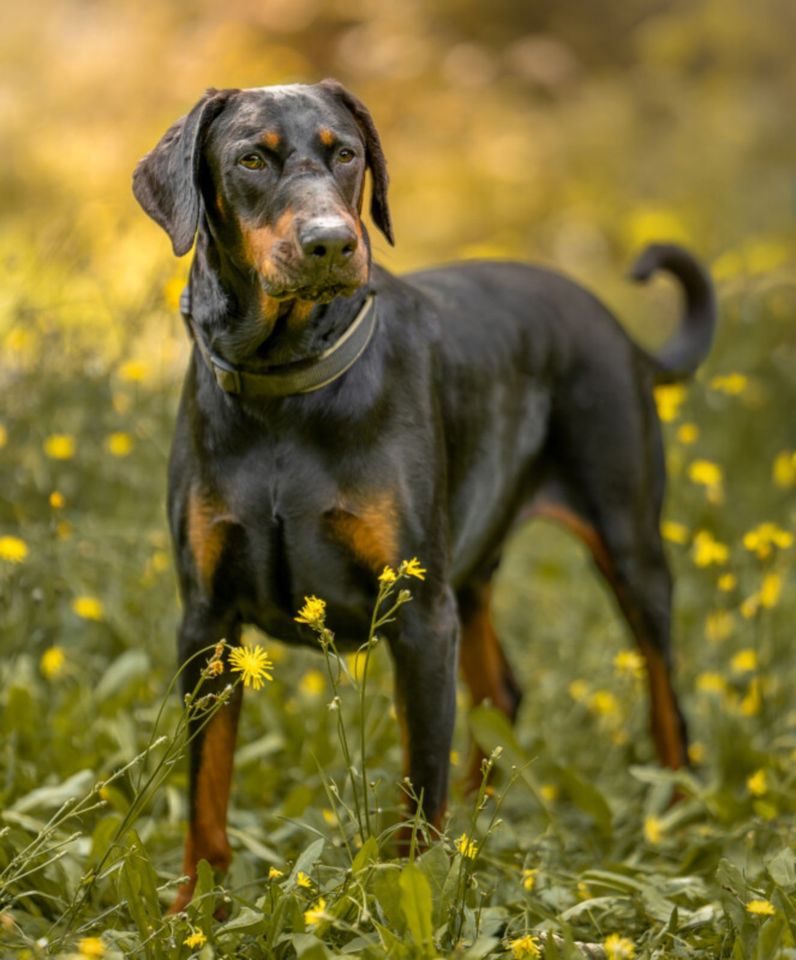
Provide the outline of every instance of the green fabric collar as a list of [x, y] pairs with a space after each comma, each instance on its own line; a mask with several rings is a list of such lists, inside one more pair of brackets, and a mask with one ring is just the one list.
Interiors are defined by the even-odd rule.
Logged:
[[193, 322], [186, 289], [181, 300], [181, 312], [201, 356], [222, 390], [232, 395], [280, 397], [308, 393], [322, 388], [340, 377], [351, 367], [367, 348], [375, 329], [377, 318], [374, 293], [369, 293], [353, 322], [334, 344], [315, 358], [275, 367], [265, 371], [256, 373], [239, 368], [213, 353], [199, 329]]

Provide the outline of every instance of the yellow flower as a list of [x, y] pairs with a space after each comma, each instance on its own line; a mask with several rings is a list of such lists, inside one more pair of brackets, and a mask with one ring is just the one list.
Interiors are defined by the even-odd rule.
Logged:
[[678, 429], [676, 435], [677, 440], [684, 445], [691, 445], [698, 441], [699, 435], [699, 429], [697, 425], [692, 423], [683, 423]]
[[407, 561], [403, 561], [399, 568], [399, 575], [404, 575], [414, 577], [421, 580], [425, 580], [426, 569], [422, 568], [419, 560], [415, 557]]
[[511, 940], [509, 944], [514, 960], [526, 960], [527, 957], [531, 960], [536, 960], [542, 956], [540, 949], [536, 941], [529, 933], [521, 937]]
[[746, 549], [757, 554], [759, 558], [764, 559], [770, 555], [774, 546], [780, 549], [788, 549], [793, 545], [794, 539], [793, 534], [770, 522], [764, 522], [746, 533], [743, 538], [743, 544]]
[[330, 826], [334, 826], [338, 824], [338, 819], [334, 811], [328, 808], [324, 808], [322, 811], [322, 816], [326, 824]]
[[183, 944], [191, 949], [203, 946], [206, 942], [207, 939], [204, 933], [200, 931], [196, 931], [185, 939], [184, 939]]
[[760, 599], [758, 595], [754, 594], [743, 601], [740, 606], [741, 615], [746, 619], [752, 619], [756, 614], [760, 605]]
[[377, 579], [382, 583], [388, 584], [396, 582], [397, 577], [396, 572], [387, 564]]
[[52, 434], [44, 441], [44, 451], [47, 456], [53, 459], [60, 460], [67, 460], [73, 458], [75, 453], [75, 440], [73, 436], [66, 434]]
[[51, 646], [45, 650], [40, 659], [40, 669], [43, 675], [48, 679], [53, 679], [58, 676], [62, 672], [65, 661], [64, 649], [59, 646]]
[[714, 643], [718, 643], [730, 637], [732, 634], [734, 626], [734, 617], [732, 613], [723, 609], [717, 609], [709, 613], [705, 625], [705, 633], [707, 638]]
[[449, 757], [450, 764], [453, 766], [458, 766], [460, 763], [460, 756], [458, 750], [451, 750]]
[[81, 938], [78, 944], [78, 951], [80, 956], [92, 958], [102, 957], [105, 953], [105, 947], [103, 942], [100, 938], [94, 937]]
[[553, 803], [558, 799], [559, 793], [558, 787], [553, 784], [541, 784], [539, 788], [539, 794], [546, 803]]
[[622, 937], [619, 934], [615, 933], [608, 936], [603, 944], [606, 956], [606, 960], [632, 960], [635, 956], [635, 946], [629, 939]]
[[763, 579], [759, 593], [759, 600], [762, 607], [769, 609], [774, 608], [777, 604], [780, 597], [782, 585], [782, 577], [777, 573], [772, 571], [766, 574]]
[[314, 697], [323, 693], [326, 688], [326, 681], [324, 676], [319, 670], [311, 669], [304, 674], [299, 684], [300, 691], [307, 695]]
[[591, 697], [589, 706], [592, 711], [598, 715], [606, 717], [611, 716], [617, 716], [620, 712], [620, 707], [616, 698], [612, 692], [605, 690], [597, 690]]
[[273, 866], [271, 866], [269, 870], [268, 877], [269, 880], [273, 880], [278, 879], [284, 876], [283, 871]]
[[723, 574], [718, 578], [717, 585], [720, 591], [725, 592], [730, 592], [734, 590], [737, 585], [737, 577], [732, 573], [728, 572]]
[[643, 658], [638, 652], [631, 650], [617, 652], [613, 659], [613, 664], [617, 674], [631, 676], [637, 679], [642, 679], [645, 674], [645, 663]]
[[714, 672], [703, 672], [696, 678], [696, 687], [698, 691], [703, 693], [722, 694], [727, 690], [727, 683], [725, 679], [721, 674]]
[[128, 456], [131, 452], [133, 448], [133, 439], [128, 433], [122, 432], [116, 432], [109, 435], [106, 439], [106, 447], [109, 453], [114, 456], [120, 458]]
[[661, 533], [664, 539], [670, 542], [682, 545], [688, 542], [689, 536], [689, 531], [688, 527], [681, 523], [674, 521], [665, 521], [661, 523]]
[[143, 361], [130, 360], [120, 365], [117, 371], [118, 377], [125, 382], [139, 382], [145, 379], [148, 373], [149, 367]]
[[533, 890], [536, 882], [536, 876], [538, 872], [538, 869], [533, 869], [527, 868], [522, 870], [522, 885], [524, 889], [529, 892]]
[[663, 832], [661, 822], [656, 816], [649, 816], [645, 818], [643, 830], [645, 838], [650, 845], [656, 845], [660, 843], [662, 838]]
[[773, 905], [770, 901], [763, 899], [756, 899], [748, 902], [746, 905], [747, 912], [753, 915], [766, 916], [771, 916], [775, 914], [775, 909]]
[[721, 565], [727, 562], [729, 555], [729, 548], [724, 544], [716, 540], [709, 531], [702, 530], [695, 533], [692, 549], [694, 564], [699, 567], [706, 567], [713, 564]]
[[77, 616], [87, 620], [99, 621], [103, 619], [104, 612], [102, 602], [97, 598], [92, 596], [84, 595], [75, 598], [72, 603], [72, 609]]
[[690, 464], [688, 471], [689, 479], [694, 483], [705, 487], [710, 501], [714, 503], [721, 502], [723, 495], [723, 474], [721, 468], [714, 462], [704, 459], [697, 459]]
[[659, 386], [655, 388], [654, 395], [658, 413], [660, 420], [664, 422], [670, 422], [676, 419], [679, 413], [679, 410], [686, 397], [686, 388], [681, 384], [672, 384]]
[[569, 694], [572, 699], [577, 702], [582, 702], [586, 700], [589, 695], [589, 687], [586, 681], [582, 679], [577, 679], [569, 683], [568, 690]]
[[477, 844], [466, 833], [462, 833], [455, 843], [456, 850], [464, 857], [470, 859], [475, 859], [477, 852]]
[[232, 672], [241, 672], [244, 686], [258, 690], [262, 688], [264, 679], [272, 682], [273, 677], [270, 672], [273, 668], [273, 664], [264, 650], [257, 644], [251, 647], [245, 646], [236, 647], [229, 655], [229, 660]]
[[299, 887], [306, 888], [312, 888], [312, 881], [303, 871], [299, 871], [297, 875], [296, 882]]
[[759, 714], [762, 706], [761, 684], [758, 678], [753, 678], [749, 685], [748, 691], [739, 704], [739, 709], [742, 716], [755, 716]]
[[756, 651], [750, 648], [746, 648], [739, 651], [732, 657], [730, 665], [733, 673], [743, 673], [755, 671], [758, 666], [758, 660]]
[[705, 760], [705, 749], [702, 743], [698, 742], [692, 742], [688, 747], [688, 757], [691, 763], [695, 765], [699, 765]]
[[56, 510], [61, 509], [65, 506], [65, 499], [61, 493], [56, 490], [51, 493], [49, 497], [49, 503], [52, 509]]
[[767, 792], [768, 788], [766, 774], [764, 769], [760, 769], [746, 779], [746, 784], [747, 788], [750, 793], [755, 796], [762, 796]]
[[2, 424], [0, 424], [0, 449], [4, 447], [7, 443], [8, 435], [6, 427]]
[[304, 922], [309, 926], [315, 925], [325, 918], [326, 900], [321, 897], [313, 907], [304, 912]]
[[315, 596], [305, 597], [305, 604], [299, 611], [298, 615], [293, 619], [297, 622], [307, 624], [312, 627], [319, 628], [324, 626], [326, 611], [326, 605], [325, 601]]
[[787, 489], [796, 484], [796, 451], [783, 450], [776, 457], [772, 466], [772, 479], [775, 485], [783, 489]]
[[0, 538], [0, 560], [12, 563], [22, 563], [27, 558], [28, 552], [27, 544], [21, 539], [15, 536], [4, 536]]
[[716, 376], [711, 379], [709, 384], [712, 389], [733, 396], [741, 394], [748, 387], [748, 376], [737, 372], [721, 376]]

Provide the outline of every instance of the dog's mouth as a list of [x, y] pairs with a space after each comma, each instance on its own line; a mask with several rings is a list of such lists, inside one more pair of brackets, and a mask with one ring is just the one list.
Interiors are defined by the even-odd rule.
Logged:
[[283, 302], [298, 300], [315, 303], [327, 303], [340, 296], [344, 297], [351, 296], [364, 282], [341, 281], [333, 282], [325, 281], [321, 283], [289, 283], [270, 280], [264, 277], [262, 281], [262, 287], [269, 298]]

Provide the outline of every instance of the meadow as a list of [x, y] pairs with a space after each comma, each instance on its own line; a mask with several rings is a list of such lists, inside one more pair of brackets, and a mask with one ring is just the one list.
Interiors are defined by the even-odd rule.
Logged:
[[[405, 74], [424, 37], [436, 50], [441, 20], [402, 22], [403, 13], [365, 13], [356, 29], [389, 33], [399, 52], [382, 51], [383, 73], [325, 61], [320, 72], [338, 74], [370, 103], [391, 158], [397, 250], [375, 256], [396, 271], [462, 256], [541, 258], [570, 272], [601, 294], [641, 342], [661, 341], [678, 310], [665, 281], [632, 291], [621, 279], [634, 251], [648, 239], [674, 239], [695, 247], [712, 269], [722, 313], [712, 356], [691, 384], [659, 389], [658, 408], [665, 427], [669, 476], [663, 531], [675, 576], [676, 675], [691, 733], [691, 769], [672, 774], [656, 766], [647, 727], [647, 697], [641, 660], [583, 548], [553, 525], [523, 527], [510, 542], [495, 590], [495, 622], [525, 693], [515, 730], [487, 706], [469, 715], [462, 691], [451, 766], [453, 785], [444, 835], [398, 858], [394, 838], [405, 789], [387, 649], [363, 636], [363, 653], [339, 660], [321, 632], [317, 651], [295, 651], [252, 631], [274, 666], [260, 689], [247, 689], [235, 767], [230, 836], [236, 857], [226, 878], [202, 874], [196, 898], [183, 916], [165, 916], [180, 877], [185, 825], [184, 707], [172, 685], [179, 609], [165, 519], [165, 467], [188, 345], [176, 307], [187, 263], [176, 263], [128, 194], [129, 170], [160, 133], [209, 82], [246, 85], [306, 76], [327, 23], [319, 17], [257, 41], [204, 12], [190, 22], [206, 60], [171, 62], [180, 83], [160, 102], [158, 79], [142, 70], [148, 52], [189, 23], [164, 12], [133, 29], [132, 7], [97, 23], [84, 63], [68, 62], [56, 39], [58, 20], [24, 56], [8, 46], [16, 75], [51, 58], [65, 69], [37, 70], [19, 98], [44, 104], [60, 149], [22, 137], [22, 109], [5, 107], [1, 119], [18, 146], [6, 173], [0, 240], [0, 958], [796, 958], [796, 237], [792, 223], [792, 136], [787, 135], [788, 33], [735, 6], [703, 1], [637, 30], [625, 64], [608, 68], [579, 33], [560, 27], [582, 60], [578, 73], [530, 78], [504, 64], [525, 63], [495, 30], [472, 52], [481, 28], [476, 12], [455, 20], [469, 46], [432, 77], [432, 63]], [[477, 796], [466, 796], [462, 780], [472, 738], [489, 756], [490, 776]], [[217, 33], [226, 51], [256, 49], [266, 70], [226, 52], [206, 76]], [[108, 86], [91, 119], [82, 93], [100, 75]], [[113, 130], [126, 96], [140, 82], [141, 99]], [[689, 66], [699, 43], [708, 44], [711, 68]], [[118, 59], [122, 45], [138, 52], [139, 66]], [[55, 8], [62, 20], [80, 5], [63, 0]], [[34, 29], [19, 13], [17, 36]]]

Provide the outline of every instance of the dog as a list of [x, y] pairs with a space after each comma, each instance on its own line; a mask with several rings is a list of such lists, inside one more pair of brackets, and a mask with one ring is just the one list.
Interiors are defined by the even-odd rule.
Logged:
[[[708, 354], [717, 318], [710, 276], [688, 252], [672, 244], [651, 244], [631, 272], [641, 282], [663, 269], [678, 279], [684, 294], [683, 322], [656, 356], [635, 345], [597, 298], [555, 271], [511, 262], [468, 262], [396, 277], [373, 263], [362, 211], [366, 170], [372, 177], [370, 219], [392, 245], [387, 168], [378, 133], [367, 107], [335, 80], [313, 84], [208, 91], [137, 165], [132, 188], [144, 211], [168, 233], [177, 257], [195, 249], [182, 310], [194, 344], [182, 394], [170, 462], [168, 508], [183, 608], [178, 644], [181, 663], [222, 637], [236, 645], [243, 624], [253, 624], [280, 641], [318, 646], [314, 633], [294, 617], [305, 595], [321, 594], [338, 640], [366, 637], [379, 574], [387, 566], [418, 556], [428, 572], [388, 637], [407, 774], [430, 824], [439, 825], [445, 806], [459, 664], [475, 705], [487, 700], [514, 719], [522, 694], [490, 622], [490, 584], [508, 533], [531, 515], [556, 519], [584, 541], [613, 592], [647, 666], [653, 741], [661, 764], [673, 769], [687, 764], [687, 735], [670, 674], [671, 578], [658, 529], [665, 482], [663, 445], [652, 388], [690, 376]], [[200, 858], [224, 872], [232, 859], [225, 826], [242, 687], [236, 684], [234, 697], [190, 743], [190, 822], [184, 856], [185, 881], [173, 909], [190, 901]], [[204, 664], [196, 656], [182, 673], [185, 691], [193, 690]]]

